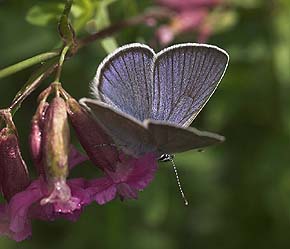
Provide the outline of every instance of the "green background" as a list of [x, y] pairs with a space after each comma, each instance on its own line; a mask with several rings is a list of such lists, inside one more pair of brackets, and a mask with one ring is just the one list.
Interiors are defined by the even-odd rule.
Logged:
[[[33, 221], [33, 237], [25, 242], [17, 243], [5, 238], [0, 238], [0, 248], [7, 249], [17, 248], [42, 249], [50, 248], [144, 249], [179, 249], [196, 248], [243, 249], [247, 248], [264, 249], [288, 249], [290, 245], [290, 28], [290, 2], [286, 0], [269, 1], [247, 0], [228, 1], [232, 17], [229, 25], [211, 36], [207, 43], [218, 45], [230, 53], [230, 64], [224, 78], [217, 91], [193, 123], [194, 127], [223, 134], [227, 139], [225, 143], [208, 149], [201, 153], [192, 151], [176, 155], [176, 162], [185, 192], [190, 203], [189, 207], [185, 207], [178, 191], [172, 168], [169, 163], [161, 163], [155, 178], [149, 187], [139, 195], [138, 201], [129, 201], [123, 202], [116, 200], [103, 206], [92, 205], [88, 207], [76, 223], [60, 220], [53, 222]], [[35, 4], [43, 4], [49, 1], [21, 0], [0, 1], [0, 69], [41, 52], [48, 51], [60, 42], [54, 22], [44, 26], [34, 25], [26, 21], [26, 15]], [[88, 85], [95, 73], [97, 67], [106, 54], [101, 43], [97, 42], [82, 50], [73, 58], [65, 63], [62, 78], [64, 88], [77, 99], [88, 95]], [[50, 82], [52, 78], [43, 83], [40, 88], [27, 99], [14, 118], [20, 137], [22, 153], [33, 175], [34, 170], [27, 145], [31, 119], [36, 107], [36, 97]], [[106, 24], [106, 14], [110, 15], [111, 21], [117, 21], [143, 12], [145, 8], [155, 5], [154, 1], [139, 1], [119, 0], [112, 3], [99, 19]], [[0, 80], [0, 108], [7, 107], [15, 95], [30, 75], [37, 67], [33, 67]], [[137, 41], [152, 44], [155, 28], [141, 25], [119, 32], [115, 37], [119, 45]], [[89, 162], [72, 171], [72, 176], [98, 176], [98, 171]], [[197, 41], [193, 32], [176, 37], [173, 43]], [[161, 47], [155, 44], [154, 48], [157, 52]], [[108, 40], [109, 45], [116, 40]], [[74, 134], [72, 139], [77, 144]]]

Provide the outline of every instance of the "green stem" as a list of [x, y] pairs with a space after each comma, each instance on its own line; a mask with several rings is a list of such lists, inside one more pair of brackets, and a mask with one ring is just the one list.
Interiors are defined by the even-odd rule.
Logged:
[[68, 45], [64, 47], [61, 53], [59, 60], [58, 67], [56, 75], [55, 82], [59, 82], [60, 80], [61, 73], [63, 64], [65, 59], [65, 57], [70, 47], [69, 45]]
[[42, 81], [46, 78], [56, 69], [58, 65], [58, 61], [57, 58], [53, 58], [40, 67], [28, 80], [16, 95], [12, 102], [12, 103], [9, 108], [13, 116], [15, 113], [20, 107], [23, 101], [39, 86]]
[[59, 55], [59, 52], [47, 52], [35, 56], [25, 60], [13, 65], [0, 70], [0, 79], [10, 75], [27, 68], [33, 65], [38, 64], [47, 60], [55, 57]]
[[74, 52], [78, 51], [81, 48], [101, 38], [107, 37], [125, 28], [131, 27], [143, 23], [147, 20], [151, 18], [158, 19], [162, 19], [169, 18], [172, 16], [173, 12], [169, 10], [161, 8], [157, 8], [155, 9], [151, 9], [146, 12], [141, 14], [121, 21], [117, 23], [111, 25], [93, 34], [83, 38], [79, 40], [77, 45], [76, 48], [72, 48], [75, 50]]
[[73, 2], [73, 0], [66, 0], [65, 7], [63, 12], [63, 16], [64, 15], [68, 16], [70, 12]]
[[[112, 25], [92, 35], [86, 37], [82, 39], [78, 42], [77, 46], [70, 44], [64, 47], [60, 54], [59, 50], [55, 52], [54, 51], [41, 54], [28, 59], [6, 68], [0, 71], [0, 78], [13, 74], [32, 65], [47, 61], [45, 64], [40, 67], [40, 69], [35, 72], [16, 95], [9, 108], [13, 116], [20, 107], [23, 101], [38, 87], [40, 83], [52, 73], [57, 67], [56, 81], [59, 81], [63, 64], [64, 63], [67, 52], [71, 49], [70, 57], [74, 55], [79, 49], [95, 41], [95, 40], [109, 36], [116, 32], [120, 31], [121, 29], [137, 25], [144, 22], [146, 19], [151, 18], [161, 19], [170, 17], [172, 13], [169, 11], [162, 9], [156, 9], [144, 13], [140, 15], [133, 17]], [[67, 0], [66, 4], [66, 9], [63, 13], [67, 15], [69, 13], [70, 7], [72, 0]], [[59, 59], [54, 57], [60, 56]]]
[[65, 7], [63, 12], [60, 18], [58, 26], [59, 33], [65, 44], [74, 44], [75, 37], [75, 33], [73, 28], [71, 24], [70, 25], [69, 17], [70, 11], [72, 6], [73, 0], [66, 0]]

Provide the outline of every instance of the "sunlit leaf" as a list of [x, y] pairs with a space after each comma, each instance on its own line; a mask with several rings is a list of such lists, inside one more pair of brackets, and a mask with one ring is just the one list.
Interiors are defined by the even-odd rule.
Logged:
[[62, 12], [64, 7], [64, 4], [54, 3], [45, 3], [37, 5], [36, 5], [31, 8], [28, 12], [26, 16], [26, 21], [30, 23], [31, 24], [38, 26], [45, 26], [49, 24], [56, 24], [58, 20], [58, 19]]
[[[112, 3], [116, 1], [117, 0], [102, 0], [104, 1], [99, 1], [95, 4], [96, 6], [96, 12], [94, 20], [87, 26], [87, 30], [92, 33], [96, 32], [110, 25], [110, 20], [108, 10], [108, 6]], [[102, 39], [101, 42], [102, 47], [104, 48], [107, 53], [110, 53], [115, 50], [118, 46], [117, 41], [112, 37], [107, 37], [109, 38]]]
[[224, 31], [232, 27], [236, 24], [238, 19], [238, 15], [236, 11], [234, 10], [228, 10], [226, 11], [218, 9], [217, 10], [212, 12], [208, 18], [207, 22], [208, 22], [210, 26], [214, 27], [213, 32], [216, 33]]
[[94, 1], [92, 0], [77, 0], [73, 6], [76, 10], [73, 13], [74, 17], [73, 22], [74, 29], [77, 31], [79, 31], [83, 28], [84, 28], [88, 21], [92, 19], [94, 15], [95, 9]]
[[246, 8], [255, 8], [263, 4], [264, 2], [264, 0], [227, 0], [228, 3], [233, 5], [236, 6]]

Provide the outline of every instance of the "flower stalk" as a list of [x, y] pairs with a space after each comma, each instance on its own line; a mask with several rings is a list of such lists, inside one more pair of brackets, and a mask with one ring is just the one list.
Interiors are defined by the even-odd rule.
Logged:
[[13, 65], [7, 67], [1, 70], [0, 71], [0, 79], [16, 73], [27, 68], [37, 64], [42, 63], [48, 60], [56, 57], [59, 56], [59, 51], [50, 51], [52, 52], [48, 52], [37, 55], [20, 62]]

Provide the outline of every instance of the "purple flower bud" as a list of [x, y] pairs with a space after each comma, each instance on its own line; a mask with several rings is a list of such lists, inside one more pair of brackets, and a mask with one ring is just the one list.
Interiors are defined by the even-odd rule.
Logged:
[[43, 129], [42, 154], [42, 162], [44, 167], [46, 179], [48, 183], [48, 194], [49, 196], [41, 200], [41, 205], [52, 203], [54, 204], [54, 208], [57, 212], [70, 213], [77, 209], [81, 208], [80, 198], [72, 197], [70, 188], [66, 182], [66, 178], [69, 172], [68, 163], [68, 158], [70, 143], [70, 136], [65, 101], [59, 97], [55, 97], [50, 104], [45, 115], [45, 121]]
[[30, 182], [28, 173], [26, 165], [21, 155], [17, 136], [13, 130], [9, 128], [3, 128], [0, 132], [0, 180], [2, 192], [6, 200], [9, 201], [13, 196], [19, 192], [24, 190], [28, 186]]
[[45, 169], [46, 173], [46, 177], [49, 179], [53, 178], [54, 179], [66, 178], [68, 174], [68, 157], [70, 141], [70, 136], [68, 123], [66, 109], [66, 105], [64, 100], [59, 97], [55, 97], [50, 104], [46, 112], [45, 117], [45, 121], [43, 129], [43, 142], [42, 146], [43, 152], [43, 162]]
[[32, 121], [31, 132], [29, 138], [30, 149], [32, 157], [34, 164], [37, 168], [39, 176], [40, 175], [44, 175], [44, 170], [41, 162], [42, 160], [42, 152], [41, 148], [42, 138], [43, 129], [45, 116], [45, 113], [49, 105], [47, 102], [40, 102], [40, 103], [34, 116], [33, 117]]
[[91, 161], [102, 169], [105, 170], [115, 170], [115, 166], [119, 159], [119, 155], [116, 147], [112, 146], [113, 141], [82, 107], [79, 104], [75, 99], [71, 98], [67, 99], [68, 108], [68, 112], [72, 125], [74, 128], [81, 144], [87, 153]]

